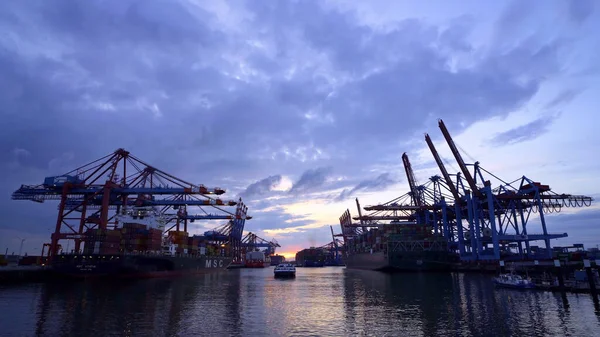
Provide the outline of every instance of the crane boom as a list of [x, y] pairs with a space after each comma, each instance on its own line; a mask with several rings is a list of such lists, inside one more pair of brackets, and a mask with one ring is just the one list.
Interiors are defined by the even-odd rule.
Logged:
[[[356, 203], [358, 211], [359, 217], [363, 216], [362, 215], [362, 213], [360, 205], [358, 198], [356, 198]], [[362, 230], [365, 231], [366, 231], [366, 227], [362, 227]], [[365, 223], [362, 221], [361, 219], [361, 223]]]
[[438, 123], [444, 137], [452, 152], [472, 191], [478, 198], [482, 197], [482, 193], [478, 188], [473, 177], [467, 167], [451, 136], [444, 123], [443, 120], [439, 119]]
[[425, 134], [425, 139], [436, 162], [446, 182], [455, 200], [455, 202], [459, 203], [461, 199], [459, 194], [446, 169], [431, 139], [428, 134]]
[[422, 206], [422, 201], [418, 190], [416, 181], [412, 167], [408, 157], [406, 153], [403, 153], [402, 158], [409, 185], [410, 191], [411, 189], [412, 197], [413, 201], [416, 206]]

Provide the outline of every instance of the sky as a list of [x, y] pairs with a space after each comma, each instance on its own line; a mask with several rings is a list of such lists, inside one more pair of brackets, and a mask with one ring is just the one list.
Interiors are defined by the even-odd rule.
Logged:
[[[355, 197], [365, 206], [388, 201], [409, 191], [400, 157], [406, 151], [420, 183], [439, 173], [422, 135], [429, 132], [451, 173], [459, 170], [437, 126], [437, 119], [443, 119], [468, 163], [475, 162], [508, 182], [524, 176], [551, 186], [554, 192], [600, 196], [598, 147], [600, 118], [596, 111], [600, 94], [598, 56], [600, 49], [600, 10], [593, 0], [503, 1], [494, 2], [468, 1], [261, 1], [125, 0], [121, 1], [6, 1], [0, 10], [0, 176], [0, 249], [18, 252], [23, 238], [23, 250], [34, 255], [49, 238], [57, 216], [57, 202], [37, 203], [10, 200], [10, 194], [22, 184], [40, 184], [46, 176], [62, 174], [120, 148], [184, 180], [227, 188], [227, 196], [242, 197], [253, 217], [244, 228], [268, 240], [276, 239], [287, 258], [304, 248], [323, 245], [331, 241], [330, 226], [340, 233], [339, 218], [347, 208], [356, 216]], [[600, 208], [595, 200], [591, 207], [565, 210], [547, 217], [549, 231], [570, 235], [552, 244], [584, 243], [588, 248], [600, 244]], [[193, 234], [221, 224], [216, 222], [189, 228]]]

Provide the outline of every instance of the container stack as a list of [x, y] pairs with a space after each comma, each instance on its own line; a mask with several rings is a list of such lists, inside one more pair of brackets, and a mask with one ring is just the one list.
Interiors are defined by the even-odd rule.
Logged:
[[84, 254], [101, 254], [103, 255], [118, 254], [120, 249], [122, 234], [120, 230], [110, 230], [92, 229], [86, 231], [85, 235], [84, 248]]
[[199, 250], [199, 239], [198, 239], [194, 237], [188, 237], [188, 253], [191, 254], [198, 254]]
[[153, 228], [151, 228], [148, 235], [147, 244], [148, 250], [155, 251], [160, 251], [162, 246], [162, 236], [163, 238], [162, 230]]
[[146, 225], [134, 223], [125, 223], [121, 230], [122, 234], [122, 238], [121, 242], [123, 251], [126, 252], [132, 252], [147, 251], [147, 240], [149, 232]]
[[390, 240], [395, 241], [421, 241], [426, 239], [433, 238], [433, 235], [431, 227], [423, 225], [413, 224], [408, 225], [388, 225], [392, 227], [386, 228], [386, 234]]
[[23, 266], [38, 265], [40, 264], [41, 257], [39, 256], [23, 256], [19, 259], [18, 264], [19, 266]]
[[306, 267], [310, 267], [314, 266], [319, 267], [324, 266], [325, 259], [325, 255], [322, 249], [317, 249], [313, 247], [297, 252], [295, 258], [297, 266], [298, 265]]
[[383, 231], [375, 228], [373, 228], [366, 232], [358, 236], [353, 240], [351, 242], [348, 247], [353, 252], [370, 252], [372, 248], [374, 252], [379, 250], [383, 248], [382, 232], [384, 238], [390, 235], [389, 233], [393, 230], [389, 225], [384, 225]]
[[217, 250], [215, 246], [213, 245], [208, 245], [204, 248], [206, 248], [206, 255], [212, 256], [217, 255]]
[[189, 240], [187, 232], [177, 231], [169, 231], [169, 238], [170, 236], [172, 242], [175, 246], [175, 252], [181, 254], [187, 254], [188, 252], [189, 244], [188, 240]]
[[271, 258], [271, 265], [277, 265], [285, 262], [285, 257], [281, 255], [272, 255]]

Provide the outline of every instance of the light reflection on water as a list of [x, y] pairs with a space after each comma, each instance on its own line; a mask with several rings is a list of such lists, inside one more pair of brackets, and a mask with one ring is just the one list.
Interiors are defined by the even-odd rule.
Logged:
[[600, 305], [589, 295], [562, 294], [494, 289], [489, 276], [462, 274], [401, 274], [389, 275], [376, 272], [352, 270], [338, 267], [297, 268], [297, 278], [286, 280], [273, 279], [272, 268], [235, 270], [186, 279], [161, 279], [124, 282], [37, 284], [17, 286], [0, 286], [0, 336], [69, 335], [101, 336], [114, 335], [169, 336], [204, 335], [227, 336], [403, 336], [596, 336], [600, 328]]

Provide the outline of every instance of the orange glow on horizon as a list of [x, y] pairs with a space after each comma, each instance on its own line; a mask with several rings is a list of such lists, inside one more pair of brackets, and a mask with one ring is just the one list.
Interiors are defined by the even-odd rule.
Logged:
[[290, 261], [295, 259], [295, 254], [296, 256], [297, 251], [291, 251], [293, 252], [287, 251], [285, 252], [278, 252], [274, 253], [277, 255], [281, 255], [285, 257], [286, 261]]

